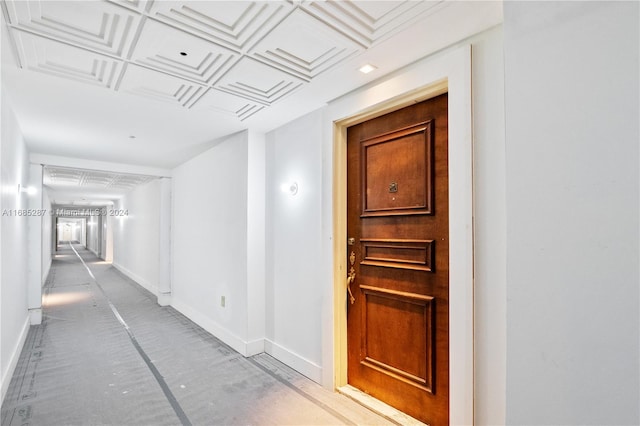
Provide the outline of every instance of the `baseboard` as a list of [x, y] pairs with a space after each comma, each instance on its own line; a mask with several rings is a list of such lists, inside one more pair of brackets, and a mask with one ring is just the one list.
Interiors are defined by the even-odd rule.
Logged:
[[30, 318], [28, 315], [25, 319], [22, 329], [20, 333], [18, 341], [12, 352], [10, 361], [6, 371], [2, 371], [1, 386], [1, 399], [3, 402], [7, 391], [19, 359], [20, 355], [25, 343], [28, 333], [30, 326]]
[[321, 384], [322, 376], [322, 368], [311, 361], [268, 339], [265, 339], [265, 352], [302, 374], [317, 383]]
[[158, 290], [157, 286], [152, 285], [149, 281], [131, 271], [125, 267], [115, 262], [111, 265], [128, 277], [133, 280], [140, 285], [153, 294], [157, 296], [158, 294]]
[[[192, 307], [174, 298], [173, 296], [171, 306], [180, 312], [192, 321], [235, 350], [244, 356], [255, 355], [249, 352], [249, 343], [245, 341], [217, 323], [205, 315], [192, 308]], [[256, 345], [251, 342], [252, 347]]]
[[44, 268], [43, 269], [42, 282], [42, 286], [44, 286], [48, 277], [52, 261], [50, 258], [49, 261], [46, 263]]
[[246, 342], [246, 355], [244, 356], [251, 356], [259, 354], [265, 352], [265, 339], [261, 338], [262, 339], [258, 339], [251, 341]]

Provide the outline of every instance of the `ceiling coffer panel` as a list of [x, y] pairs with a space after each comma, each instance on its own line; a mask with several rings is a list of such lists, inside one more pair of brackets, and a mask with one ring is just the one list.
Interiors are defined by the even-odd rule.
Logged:
[[107, 2], [83, 1], [13, 1], [5, 2], [10, 22], [15, 28], [63, 41], [90, 50], [120, 57], [124, 57], [133, 40], [140, 16], [126, 9]]
[[434, 7], [444, 2], [440, 1], [371, 1], [329, 0], [323, 1], [307, 0], [302, 2], [301, 8], [322, 21], [327, 25], [342, 33], [358, 43], [363, 47], [367, 48], [401, 31], [405, 25], [418, 19]]
[[106, 0], [112, 3], [121, 5], [130, 8], [135, 11], [140, 12], [145, 11], [150, 2], [151, 1], [143, 0]]
[[110, 57], [75, 48], [65, 44], [56, 42], [28, 33], [17, 31], [14, 36], [19, 48], [20, 60], [24, 67], [30, 70], [107, 88], [113, 88], [122, 68], [123, 63]]
[[285, 19], [281, 24], [258, 43], [251, 51], [251, 56], [265, 63], [309, 81], [322, 72], [359, 53], [363, 50], [357, 43], [339, 33], [328, 28], [318, 20], [300, 10], [296, 10]]
[[118, 92], [129, 93], [180, 107], [206, 109], [242, 120], [247, 120], [315, 80], [321, 74], [345, 65], [374, 45], [394, 35], [407, 25], [441, 8], [443, 1], [410, 1], [290, 0], [249, 1], [240, 0], [192, 1], [158, 0], [58, 1], [39, 0], [19, 1], [0, 0], [21, 68], [103, 87]]
[[160, 20], [170, 25], [239, 52], [243, 52], [263, 37], [277, 25], [294, 8], [291, 3], [284, 1], [221, 1], [205, 2], [155, 1], [150, 8], [149, 14], [155, 19]]
[[292, 93], [303, 85], [303, 81], [291, 75], [244, 56], [240, 62], [215, 85], [216, 89], [268, 106], [282, 98]]
[[65, 187], [103, 188], [131, 189], [141, 184], [149, 182], [156, 178], [151, 176], [118, 173], [110, 172], [68, 168], [49, 166], [44, 167], [43, 183], [48, 186]]
[[149, 20], [144, 23], [144, 27], [130, 60], [136, 63], [172, 74], [182, 78], [194, 80], [204, 84], [209, 84], [214, 82], [221, 76], [238, 60], [240, 55], [233, 51], [158, 22]]
[[221, 113], [226, 115], [235, 117], [243, 121], [247, 119], [264, 108], [265, 106], [231, 94], [214, 89], [211, 89], [195, 104], [194, 109], [208, 109], [217, 113]]
[[128, 66], [119, 88], [120, 91], [133, 94], [147, 98], [185, 107], [191, 107], [206, 91], [205, 87], [193, 82], [130, 64]]

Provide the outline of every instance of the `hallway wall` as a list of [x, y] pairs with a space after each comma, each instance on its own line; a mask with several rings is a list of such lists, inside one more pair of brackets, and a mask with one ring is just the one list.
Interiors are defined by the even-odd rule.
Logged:
[[[423, 80], [430, 63], [447, 51], [420, 61], [381, 80], [378, 85], [362, 89], [337, 100], [326, 108], [304, 116], [268, 134], [267, 141], [267, 338], [277, 343], [280, 357], [308, 376], [330, 387], [333, 379], [333, 277], [332, 201], [333, 157], [333, 120], [370, 107], [372, 99], [388, 97], [410, 91], [427, 83]], [[505, 226], [504, 107], [502, 100], [502, 89], [504, 78], [502, 71], [502, 27], [496, 27], [475, 36], [461, 44], [471, 43], [473, 47], [474, 168], [475, 172], [475, 248], [477, 253], [475, 267], [475, 325], [476, 329], [475, 420], [477, 424], [503, 424], [505, 407], [506, 343], [505, 307], [506, 303]], [[302, 183], [298, 196], [291, 197], [279, 191], [280, 184], [294, 177]], [[393, 87], [397, 92], [389, 92], [383, 87]], [[457, 45], [446, 50], [455, 50]]]
[[[248, 172], [248, 132], [242, 132], [221, 140], [212, 148], [174, 169], [172, 175], [173, 188], [172, 195], [172, 306], [240, 352], [246, 354], [248, 350], [247, 240]], [[221, 306], [223, 296], [225, 307]]]
[[54, 246], [55, 240], [54, 228], [55, 226], [54, 219], [50, 212], [52, 212], [52, 207], [50, 199], [46, 190], [43, 190], [42, 197], [43, 197], [42, 204], [42, 208], [47, 212], [42, 218], [42, 242], [41, 246], [42, 250], [42, 284], [44, 285], [50, 269], [52, 261], [52, 256], [55, 250]]
[[28, 180], [29, 167], [27, 150], [18, 124], [6, 96], [1, 97], [0, 154], [0, 174], [1, 189], [0, 209], [2, 213], [0, 221], [1, 246], [0, 251], [0, 366], [2, 399], [3, 399], [29, 328], [29, 318], [27, 302], [27, 217], [17, 215], [18, 211], [28, 208], [28, 194], [18, 192], [18, 184], [25, 185]]
[[97, 256], [99, 256], [100, 248], [99, 246], [101, 242], [99, 233], [100, 229], [98, 216], [94, 215], [87, 217], [86, 223], [87, 243], [86, 248], [91, 251]]
[[154, 294], [158, 294], [159, 266], [160, 195], [160, 184], [158, 179], [137, 187], [116, 202], [112, 208], [108, 207], [106, 220], [110, 217], [113, 236], [113, 265]]
[[507, 267], [508, 288], [507, 323], [507, 424], [640, 424], [640, 352], [639, 225], [639, 74], [639, 8], [639, 2], [505, 2], [505, 82], [507, 161]]
[[[326, 265], [322, 256], [322, 137], [322, 110], [318, 110], [267, 134], [267, 176], [266, 183], [267, 205], [266, 220], [267, 224], [266, 333], [266, 351], [317, 382], [322, 382], [322, 313], [330, 304], [323, 296], [325, 287], [333, 285], [324, 280], [323, 269]], [[298, 193], [293, 195], [280, 189], [282, 185], [288, 186], [292, 182], [298, 183]]]

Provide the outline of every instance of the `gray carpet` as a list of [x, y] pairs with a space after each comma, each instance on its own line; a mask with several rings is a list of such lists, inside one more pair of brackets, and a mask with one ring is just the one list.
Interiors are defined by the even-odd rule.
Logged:
[[[28, 425], [338, 425], [345, 424], [378, 425], [393, 424], [342, 395], [328, 391], [266, 354], [245, 358], [170, 307], [159, 307], [153, 295], [108, 264], [101, 261], [77, 243], [73, 249], [68, 245], [60, 247], [45, 286], [42, 324], [31, 328], [2, 407], [1, 422], [3, 426]], [[83, 259], [91, 275], [78, 257]]]

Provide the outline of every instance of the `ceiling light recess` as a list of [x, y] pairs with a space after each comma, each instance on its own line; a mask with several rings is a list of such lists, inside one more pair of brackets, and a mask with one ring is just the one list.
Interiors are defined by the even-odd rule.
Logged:
[[359, 71], [365, 74], [367, 74], [377, 69], [377, 67], [373, 65], [369, 64], [366, 64], [359, 68]]

